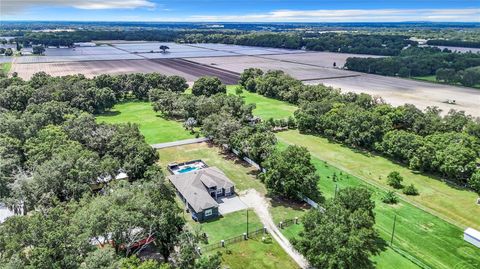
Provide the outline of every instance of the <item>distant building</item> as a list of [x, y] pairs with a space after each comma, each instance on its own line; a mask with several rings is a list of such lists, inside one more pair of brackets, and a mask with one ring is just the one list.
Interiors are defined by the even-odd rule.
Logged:
[[74, 47], [95, 47], [96, 45], [95, 43], [91, 42], [76, 42], [75, 44], [74, 42]]
[[472, 228], [467, 228], [464, 232], [464, 240], [474, 245], [479, 248], [480, 248], [480, 231], [478, 231]]
[[214, 166], [200, 169], [193, 170], [182, 173], [170, 175], [168, 178], [172, 183], [176, 189], [179, 196], [185, 204], [186, 209], [191, 213], [193, 220], [202, 221], [215, 218], [219, 216], [217, 198], [227, 196], [233, 195], [235, 191], [233, 182], [220, 170]]
[[9, 208], [3, 204], [1, 202], [0, 204], [0, 223], [2, 223], [8, 218], [14, 215], [15, 215], [14, 211]]
[[96, 179], [95, 183], [90, 185], [90, 186], [93, 191], [97, 191], [101, 189], [106, 186], [110, 182], [113, 180], [124, 180], [128, 180], [128, 175], [123, 170], [119, 170], [117, 173], [117, 174], [114, 179], [112, 179], [112, 176], [111, 175], [101, 176]]

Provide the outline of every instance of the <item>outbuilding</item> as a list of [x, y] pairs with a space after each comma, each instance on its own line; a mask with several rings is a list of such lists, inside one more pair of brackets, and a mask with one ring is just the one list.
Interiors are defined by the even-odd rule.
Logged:
[[467, 228], [464, 232], [464, 240], [474, 245], [479, 248], [480, 248], [480, 231], [476, 230], [472, 228]]

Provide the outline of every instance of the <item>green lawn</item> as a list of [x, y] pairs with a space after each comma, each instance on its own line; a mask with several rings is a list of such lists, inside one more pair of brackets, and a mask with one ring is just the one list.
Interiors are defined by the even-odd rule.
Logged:
[[282, 269], [290, 269], [299, 268], [297, 264], [293, 261], [275, 241], [269, 237], [264, 242], [260, 236], [249, 240], [240, 242], [229, 246], [224, 249], [220, 249], [222, 256], [223, 265], [227, 266], [232, 269], [256, 268], [273, 269], [281, 268]]
[[207, 143], [200, 143], [198, 144], [194, 144], [162, 149], [158, 151], [160, 156], [159, 164], [165, 169], [168, 164], [172, 162], [181, 162], [198, 159], [202, 160], [208, 165], [217, 167], [221, 170], [235, 183], [236, 192], [252, 188], [262, 193], [266, 194], [266, 190], [263, 184], [255, 178], [256, 170], [243, 161], [241, 161], [233, 155], [223, 153], [218, 147], [212, 146]]
[[[253, 112], [253, 114], [263, 119], [267, 119], [271, 118], [278, 119], [283, 119], [293, 115], [293, 112], [298, 109], [296, 106], [277, 100], [265, 97], [261, 95], [244, 90], [241, 95], [247, 103], [256, 103], [256, 108]], [[235, 86], [227, 86], [227, 92], [230, 94], [235, 94]]]
[[[408, 254], [413, 259], [428, 265], [432, 268], [478, 268], [480, 264], [480, 250], [462, 240], [463, 230], [410, 204], [403, 201], [393, 206], [382, 203], [380, 199], [385, 195], [385, 191], [366, 183], [362, 180], [318, 159], [313, 152], [312, 160], [320, 176], [319, 187], [325, 197], [330, 199], [334, 194], [336, 188], [363, 186], [371, 190], [376, 204], [376, 227], [381, 237], [386, 241], [390, 240], [394, 216], [397, 215], [394, 245]], [[372, 258], [378, 263], [378, 268], [383, 263], [387, 269], [390, 261], [400, 260], [401, 255], [388, 248], [389, 251], [382, 252], [379, 257]], [[302, 228], [294, 225], [284, 229], [285, 235], [290, 238], [295, 237]], [[406, 269], [413, 266], [403, 258]], [[337, 181], [333, 182], [333, 174], [337, 175]], [[302, 215], [303, 211], [297, 211], [297, 215]], [[281, 147], [286, 147], [282, 142]]]
[[156, 143], [169, 142], [184, 139], [194, 138], [194, 136], [184, 129], [181, 122], [164, 119], [160, 114], [153, 111], [151, 104], [152, 103], [136, 101], [137, 102], [128, 102], [115, 105], [111, 111], [97, 116], [97, 120], [100, 122], [104, 122], [116, 124], [121, 123], [126, 123], [128, 122], [138, 124], [141, 132], [145, 137], [147, 143], [151, 144]]
[[[222, 240], [228, 239], [233, 237], [240, 236], [247, 231], [247, 214], [246, 210], [228, 214], [217, 219], [212, 221], [199, 223], [192, 220], [189, 223], [191, 227], [199, 228], [208, 235], [208, 244], [218, 243]], [[255, 212], [249, 209], [248, 218], [249, 231], [257, 230], [262, 228], [263, 226]]]
[[0, 68], [2, 71], [3, 72], [6, 74], [10, 71], [12, 63], [8, 62], [9, 63], [3, 63], [1, 64], [1, 68]]
[[289, 131], [276, 134], [279, 140], [289, 144], [295, 144], [307, 147], [311, 154], [317, 158], [335, 166], [365, 181], [386, 189], [393, 189], [386, 184], [386, 177], [390, 171], [397, 171], [404, 177], [404, 185], [413, 183], [419, 191], [420, 195], [416, 196], [406, 196], [400, 193], [401, 196], [426, 210], [463, 228], [467, 226], [480, 229], [480, 207], [475, 204], [476, 199], [478, 196], [473, 192], [452, 187], [441, 181], [432, 177], [414, 172], [406, 167], [395, 163], [383, 157], [362, 152], [357, 152], [340, 144], [332, 143], [326, 139], [315, 136], [298, 134], [298, 131]]
[[[459, 86], [463, 86], [459, 83], [448, 83], [440, 82], [436, 80], [436, 75], [429, 75], [431, 76], [426, 76], [412, 77], [412, 79], [424, 81], [441, 84], [452, 85]], [[472, 86], [472, 88], [476, 88], [480, 89], [480, 84], [475, 84], [477, 85]]]

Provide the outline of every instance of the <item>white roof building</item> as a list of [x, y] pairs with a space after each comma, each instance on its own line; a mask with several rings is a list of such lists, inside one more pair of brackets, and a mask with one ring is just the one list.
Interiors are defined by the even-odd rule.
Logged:
[[476, 230], [472, 228], [467, 228], [464, 232], [464, 240], [474, 245], [479, 248], [480, 248], [480, 231]]

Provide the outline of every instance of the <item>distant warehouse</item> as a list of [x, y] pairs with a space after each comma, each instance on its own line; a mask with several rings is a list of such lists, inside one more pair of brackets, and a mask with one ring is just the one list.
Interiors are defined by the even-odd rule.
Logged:
[[480, 248], [480, 232], [472, 228], [467, 228], [464, 232], [464, 240], [474, 245], [479, 248]]

